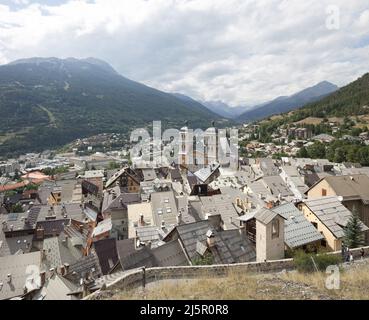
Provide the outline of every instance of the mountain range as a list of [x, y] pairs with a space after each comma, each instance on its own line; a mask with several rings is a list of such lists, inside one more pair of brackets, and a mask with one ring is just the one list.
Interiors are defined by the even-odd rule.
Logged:
[[40, 151], [46, 148], [52, 148], [63, 145], [75, 139], [105, 132], [129, 133], [132, 128], [147, 126], [154, 120], [161, 120], [163, 127], [180, 127], [186, 120], [192, 128], [206, 128], [210, 126], [212, 121], [217, 121], [218, 126], [229, 122], [194, 100], [189, 101], [155, 89], [123, 77], [106, 62], [92, 58], [85, 59], [31, 58], [16, 61], [0, 67], [0, 111], [2, 116], [0, 130], [0, 155], [10, 155], [17, 152]]
[[262, 119], [270, 116], [298, 109], [309, 103], [323, 99], [324, 97], [333, 93], [339, 89], [337, 86], [327, 81], [323, 81], [313, 86], [296, 93], [290, 96], [282, 96], [275, 99], [267, 103], [253, 107], [253, 108], [243, 113], [238, 117], [238, 121], [245, 122], [249, 122]]
[[298, 92], [290, 96], [281, 96], [274, 99], [255, 106], [244, 106], [232, 107], [222, 101], [201, 101], [201, 104], [208, 108], [211, 111], [223, 117], [228, 118], [240, 123], [245, 122], [249, 122], [262, 119], [273, 115], [282, 113], [300, 108], [311, 102], [317, 101], [338, 90], [337, 86], [327, 81], [323, 81], [313, 86]]
[[[310, 117], [322, 118], [335, 117], [344, 117], [366, 115], [369, 113], [369, 73], [367, 73], [331, 94], [318, 101], [313, 102], [306, 105], [302, 108], [294, 111], [293, 113], [286, 115], [279, 121], [290, 122], [298, 121]], [[360, 121], [363, 123], [368, 119], [361, 119]]]
[[201, 101], [202, 104], [210, 110], [219, 115], [226, 118], [235, 119], [240, 115], [245, 112], [251, 108], [249, 106], [245, 106], [231, 107], [229, 105], [222, 101]]

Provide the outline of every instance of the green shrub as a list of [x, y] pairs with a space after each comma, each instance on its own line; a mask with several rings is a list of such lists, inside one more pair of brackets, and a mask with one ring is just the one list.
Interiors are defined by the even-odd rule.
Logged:
[[[306, 253], [303, 251], [297, 251], [294, 256], [294, 265], [298, 271], [307, 273], [310, 272], [315, 272], [317, 267], [318, 271], [325, 271], [328, 266], [333, 265], [337, 265], [342, 261], [341, 257], [325, 253], [316, 255], [317, 254]], [[316, 268], [313, 263], [315, 262]]]
[[213, 256], [209, 253], [207, 253], [202, 257], [199, 255], [193, 259], [192, 263], [196, 266], [197, 265], [212, 265], [214, 263], [213, 258]]

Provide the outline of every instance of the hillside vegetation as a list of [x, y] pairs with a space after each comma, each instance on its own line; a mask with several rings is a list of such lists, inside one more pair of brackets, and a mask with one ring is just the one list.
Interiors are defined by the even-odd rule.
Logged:
[[182, 126], [186, 119], [193, 128], [206, 128], [210, 126], [212, 120], [217, 120], [220, 126], [223, 119], [197, 102], [187, 102], [174, 96], [146, 86], [123, 77], [105, 62], [94, 59], [77, 60], [72, 58], [63, 60], [55, 58], [33, 58], [19, 61], [0, 67], [0, 111], [2, 116], [0, 130], [0, 155], [31, 151], [40, 151], [46, 148], [57, 147], [76, 139], [104, 132], [128, 133], [132, 128], [150, 125], [152, 120], [162, 120], [163, 126], [172, 127]]
[[320, 118], [337, 117], [343, 117], [364, 115], [369, 113], [369, 73], [367, 73], [360, 78], [317, 102], [308, 104], [302, 108], [289, 114], [284, 114], [283, 121], [284, 122], [292, 123], [310, 117]]

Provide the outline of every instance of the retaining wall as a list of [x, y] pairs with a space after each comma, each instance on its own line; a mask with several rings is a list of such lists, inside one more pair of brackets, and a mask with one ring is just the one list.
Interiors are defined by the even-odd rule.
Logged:
[[[107, 284], [106, 288], [110, 290], [121, 290], [138, 287], [142, 286], [147, 283], [160, 280], [177, 279], [196, 279], [218, 277], [225, 276], [231, 272], [243, 273], [258, 273], [275, 272], [294, 269], [294, 263], [292, 257], [291, 259], [287, 259], [262, 262], [254, 262], [234, 264], [224, 265], [194, 266], [184, 266], [162, 267], [148, 268], [144, 270], [141, 268], [122, 272], [122, 275], [112, 282]], [[360, 249], [350, 249], [356, 259], [360, 257]], [[90, 299], [99, 294], [100, 290], [99, 290], [90, 295], [84, 299]], [[369, 246], [364, 247], [365, 257], [369, 256]], [[329, 254], [341, 256], [341, 251], [337, 251], [329, 253]]]

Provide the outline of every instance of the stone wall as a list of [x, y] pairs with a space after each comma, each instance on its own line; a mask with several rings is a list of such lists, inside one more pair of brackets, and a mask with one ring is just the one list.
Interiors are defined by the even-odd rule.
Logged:
[[[143, 286], [144, 284], [161, 280], [176, 279], [197, 279], [227, 276], [230, 272], [258, 273], [263, 272], [276, 272], [285, 269], [293, 269], [293, 259], [284, 259], [282, 260], [269, 261], [260, 263], [256, 262], [222, 265], [196, 266], [184, 266], [162, 267], [148, 268], [144, 271], [142, 268], [130, 270], [122, 273], [116, 280], [106, 283], [106, 289], [111, 290], [124, 290]], [[100, 294], [100, 290], [99, 290], [84, 299], [92, 299]]]
[[[146, 283], [162, 280], [175, 279], [196, 279], [218, 277], [227, 276], [230, 272], [240, 273], [263, 273], [276, 272], [284, 270], [290, 270], [294, 269], [294, 264], [293, 259], [283, 259], [264, 262], [254, 262], [234, 264], [224, 265], [194, 266], [185, 266], [163, 267], [147, 268], [144, 272], [142, 268], [130, 270], [122, 273], [118, 278], [106, 284], [106, 288], [110, 290], [123, 290], [142, 286]], [[355, 259], [360, 258], [360, 248], [351, 250]], [[100, 290], [99, 290], [84, 299], [90, 299], [100, 294]], [[364, 247], [365, 257], [369, 257], [369, 246]], [[329, 253], [329, 254], [341, 256], [341, 251], [337, 251]]]

